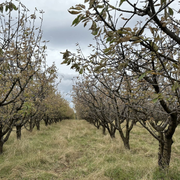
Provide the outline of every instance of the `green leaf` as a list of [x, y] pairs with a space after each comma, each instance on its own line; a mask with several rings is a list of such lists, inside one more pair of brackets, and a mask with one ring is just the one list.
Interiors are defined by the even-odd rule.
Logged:
[[67, 50], [65, 51], [67, 52], [61, 52], [62, 55], [63, 53], [63, 57], [64, 61], [60, 64], [66, 64], [70, 62], [71, 62], [70, 55], [71, 57], [71, 52]]
[[81, 4], [77, 5], [83, 9], [85, 9], [85, 5]]
[[150, 41], [150, 44], [156, 52], [158, 51], [159, 47], [157, 46], [155, 42]]
[[180, 86], [180, 84], [177, 82], [175, 82], [172, 87], [173, 92], [174, 91], [177, 90]]
[[71, 10], [73, 11], [69, 10], [68, 11], [69, 13], [74, 14], [78, 14], [82, 11], [77, 11]]
[[79, 64], [75, 63], [71, 66], [71, 69], [74, 69], [79, 70], [80, 69]]
[[119, 4], [119, 6], [121, 6], [123, 2], [127, 1], [125, 0], [121, 0]]
[[169, 6], [168, 11], [169, 11], [169, 15], [173, 16], [174, 12]]
[[81, 18], [79, 17], [83, 16], [81, 14], [77, 16], [72, 23], [72, 27], [74, 24], [74, 26], [78, 25], [79, 21], [80, 23]]
[[92, 26], [91, 24], [90, 30], [93, 30], [97, 28], [97, 26], [95, 22], [93, 20]]
[[1, 3], [0, 8], [0, 12], [3, 13], [3, 5]]
[[141, 80], [146, 76], [147, 72], [143, 73], [138, 79], [139, 80]]
[[160, 94], [155, 94], [155, 96], [153, 100], [151, 101], [154, 103], [156, 103], [158, 100], [163, 98], [163, 94], [159, 93]]
[[4, 52], [3, 51], [1, 47], [0, 49], [0, 56], [2, 56]]
[[156, 103], [158, 101], [159, 97], [155, 98], [151, 101], [154, 103]]
[[10, 11], [14, 10], [12, 9], [17, 10], [17, 8], [14, 4], [10, 2], [9, 5], [9, 7]]
[[161, 0], [161, 6], [164, 4], [166, 4], [166, 0]]
[[96, 72], [98, 72], [102, 67], [103, 66], [98, 66], [93, 70]]
[[9, 8], [9, 5], [6, 5], [5, 10], [7, 12]]
[[18, 10], [18, 9], [13, 3], [13, 8], [14, 10]]
[[79, 74], [82, 74], [83, 73], [83, 69], [80, 69]]
[[97, 29], [92, 30], [92, 35], [96, 36], [98, 33], [100, 28], [95, 28]]
[[91, 8], [95, 1], [96, 0], [90, 0], [89, 4], [89, 8]]

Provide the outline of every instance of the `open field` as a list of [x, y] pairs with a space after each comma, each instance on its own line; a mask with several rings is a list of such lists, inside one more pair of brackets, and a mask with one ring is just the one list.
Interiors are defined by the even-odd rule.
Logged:
[[157, 171], [157, 157], [158, 143], [143, 129], [137, 126], [132, 130], [130, 143], [131, 149], [130, 151], [125, 150], [117, 132], [115, 139], [111, 139], [108, 134], [104, 136], [101, 131], [97, 129], [93, 126], [82, 120], [68, 120], [46, 127], [43, 124], [40, 131], [35, 130], [31, 133], [24, 130], [22, 136], [22, 140], [17, 140], [14, 131], [12, 134], [8, 142], [4, 146], [4, 154], [0, 156], [0, 180], [17, 180], [21, 179], [26, 180], [51, 180], [55, 179], [64, 180], [126, 180], [148, 180], [155, 179], [176, 180], [180, 179], [180, 128], [175, 134], [170, 169], [168, 174], [162, 174]]

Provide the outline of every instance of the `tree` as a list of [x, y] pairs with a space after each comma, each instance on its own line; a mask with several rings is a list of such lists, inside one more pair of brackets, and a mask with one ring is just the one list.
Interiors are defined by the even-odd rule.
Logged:
[[44, 117], [45, 125], [52, 124], [52, 123], [56, 123], [63, 120], [64, 119], [68, 119], [73, 118], [74, 114], [74, 112], [70, 107], [68, 102], [62, 97], [61, 93], [56, 91], [52, 91], [45, 99], [44, 102], [45, 108]]
[[[159, 141], [159, 149], [158, 164], [161, 169], [165, 169], [169, 167], [171, 155], [171, 149], [173, 142], [172, 138], [179, 123], [179, 109], [180, 101], [179, 96], [180, 92], [179, 85], [180, 82], [179, 75], [180, 70], [179, 57], [180, 40], [179, 35], [180, 24], [176, 18], [179, 12], [177, 2], [173, 0], [155, 1], [150, 0], [140, 1], [119, 0], [114, 4], [110, 4], [110, 2], [105, 0], [84, 0], [88, 5], [88, 9], [83, 3], [70, 8], [69, 13], [77, 15], [72, 24], [75, 26], [82, 22], [85, 26], [89, 23], [91, 23], [90, 31], [95, 37], [97, 44], [92, 54], [87, 58], [82, 55], [80, 50], [78, 50], [79, 55], [74, 54], [67, 50], [63, 55], [64, 63], [71, 64], [71, 67], [82, 73], [86, 70], [97, 72], [101, 72], [105, 69], [110, 71], [110, 73], [117, 72], [121, 75], [118, 80], [122, 82], [119, 87], [115, 87], [113, 94], [125, 100], [127, 105], [135, 112], [135, 118], [141, 123], [143, 127], [147, 129], [154, 138]], [[120, 90], [124, 85], [128, 85], [128, 91], [121, 92]], [[89, 64], [94, 64], [96, 69], [89, 69]], [[161, 114], [163, 118], [158, 119], [157, 113]], [[124, 95], [129, 98], [123, 98]]]
[[32, 131], [35, 126], [36, 126], [39, 131], [40, 129], [40, 121], [42, 120], [44, 113], [42, 109], [43, 105], [43, 100], [47, 95], [50, 90], [50, 89], [55, 88], [53, 84], [54, 84], [55, 79], [57, 78], [56, 73], [56, 67], [54, 64], [50, 67], [46, 67], [46, 68], [43, 73], [40, 69], [33, 77], [28, 84], [24, 91], [21, 93], [20, 98], [24, 102], [20, 109], [16, 115], [16, 119], [17, 119], [14, 124], [15, 128], [16, 126], [17, 139], [21, 139], [21, 130], [23, 126], [27, 129], [27, 130]]
[[28, 115], [26, 119], [27, 123], [24, 124], [24, 126], [27, 130], [32, 131], [35, 126], [36, 126], [39, 131], [40, 129], [40, 122], [44, 117], [46, 109], [45, 108], [45, 100], [49, 95], [51, 93], [55, 91], [56, 87], [55, 81], [57, 78], [57, 69], [54, 63], [52, 66], [48, 67], [47, 68], [45, 64], [45, 69], [43, 70], [38, 71], [33, 78], [32, 82], [31, 82], [26, 90], [26, 93], [28, 98], [27, 100], [31, 102], [33, 108], [30, 108], [29, 111]]
[[[33, 77], [41, 67], [42, 63], [45, 59], [45, 55], [46, 45], [41, 45], [42, 33], [42, 16], [40, 19], [40, 23], [39, 28], [35, 26], [37, 10], [32, 14], [28, 14], [28, 10], [21, 2], [17, 2], [13, 3], [12, 1], [6, 2], [0, 4], [0, 85], [1, 83], [0, 90], [1, 95], [0, 98], [0, 119], [0, 154], [3, 150], [3, 145], [8, 139], [13, 127], [17, 121], [17, 118], [22, 117], [18, 113], [22, 108], [26, 104], [27, 105], [21, 95], [25, 90]], [[44, 12], [40, 12], [41, 14]]]
[[128, 107], [122, 99], [114, 95], [113, 90], [113, 84], [115, 84], [115, 79], [116, 79], [115, 75], [111, 78], [108, 73], [107, 75], [104, 71], [100, 73], [95, 75], [96, 77], [89, 73], [83, 76], [76, 84], [73, 88], [74, 92], [73, 96], [75, 105], [78, 103], [78, 105], [82, 103], [84, 108], [80, 109], [82, 110], [77, 109], [77, 112], [82, 111], [81, 113], [83, 118], [93, 124], [97, 127], [102, 126], [103, 128], [103, 134], [107, 130], [112, 138], [114, 138], [116, 130], [119, 132], [121, 138], [126, 149], [130, 149], [129, 141], [130, 137], [130, 133], [135, 123], [135, 118], [133, 118], [133, 113]]

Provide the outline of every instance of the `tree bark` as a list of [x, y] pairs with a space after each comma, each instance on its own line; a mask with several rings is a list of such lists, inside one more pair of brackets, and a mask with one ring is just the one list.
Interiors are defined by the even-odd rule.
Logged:
[[17, 139], [19, 139], [20, 141], [21, 137], [21, 130], [22, 126], [20, 125], [16, 125], [16, 131]]
[[159, 141], [159, 147], [158, 158], [158, 162], [159, 168], [165, 170], [163, 169], [168, 169], [170, 163], [171, 153], [171, 149], [173, 142], [172, 138], [167, 138], [166, 135], [163, 135], [163, 137], [164, 141], [162, 142]]
[[48, 126], [49, 118], [47, 115], [44, 119], [45, 126]]
[[37, 120], [36, 125], [37, 130], [40, 130], [40, 121], [38, 121]]
[[30, 127], [30, 132], [32, 132], [35, 125], [32, 118], [31, 118], [29, 123]]
[[3, 129], [1, 124], [0, 127], [0, 154], [4, 153], [3, 152], [3, 147], [4, 143], [3, 138]]
[[0, 142], [0, 154], [4, 153], [3, 152], [3, 147], [4, 143], [1, 139]]
[[[130, 150], [129, 138], [129, 134], [128, 136], [125, 137], [122, 130], [120, 129], [118, 130], [124, 145], [125, 149]], [[127, 131], [126, 134], [127, 135]], [[129, 133], [130, 133], [130, 132], [129, 131]]]
[[111, 138], [115, 138], [116, 127], [115, 129], [114, 125], [111, 124], [110, 127], [111, 125], [111, 133], [110, 134]]
[[[171, 115], [169, 122], [168, 128], [163, 132], [159, 132], [159, 145], [158, 160], [158, 164], [160, 169], [164, 170], [169, 168], [170, 161], [171, 157], [171, 150], [173, 142], [172, 138], [175, 132], [176, 128], [178, 124], [178, 118], [177, 113], [176, 111], [172, 111], [170, 117]], [[169, 109], [165, 103], [166, 102], [162, 101], [161, 104], [164, 109], [167, 110], [168, 113]]]
[[123, 140], [123, 141], [125, 149], [130, 150], [130, 146], [129, 141], [130, 140], [127, 139]]
[[106, 128], [107, 127], [103, 126], [103, 135], [106, 135]]

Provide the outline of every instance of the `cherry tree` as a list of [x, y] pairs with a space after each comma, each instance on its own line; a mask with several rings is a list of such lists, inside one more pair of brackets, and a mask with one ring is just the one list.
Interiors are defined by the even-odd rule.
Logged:
[[[114, 4], [105, 0], [85, 0], [85, 4], [79, 4], [69, 9], [69, 13], [77, 15], [71, 25], [75, 26], [81, 22], [86, 26], [90, 23], [90, 31], [96, 40], [96, 44], [91, 54], [86, 58], [78, 48], [77, 55], [67, 50], [63, 54], [64, 63], [70, 65], [80, 73], [88, 70], [99, 73], [105, 69], [111, 73], [119, 74], [119, 82], [123, 82], [118, 86], [114, 83], [113, 95], [123, 98], [128, 106], [134, 111], [136, 120], [140, 122], [143, 127], [159, 142], [158, 164], [161, 169], [165, 169], [169, 167], [171, 156], [171, 150], [173, 142], [173, 137], [179, 122], [179, 106], [180, 102], [179, 95], [179, 69], [179, 52], [180, 44], [179, 31], [180, 27], [179, 20], [176, 18], [179, 14], [179, 5], [177, 1], [173, 0], [160, 0], [154, 1], [150, 0], [140, 1], [118, 0]], [[124, 84], [128, 87], [127, 91], [121, 92], [121, 89], [125, 89]], [[90, 70], [89, 64], [93, 64], [95, 68]]]

